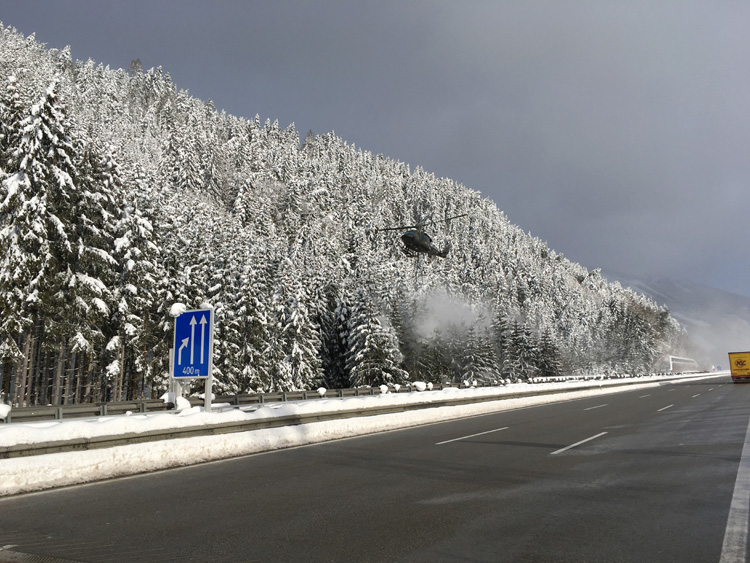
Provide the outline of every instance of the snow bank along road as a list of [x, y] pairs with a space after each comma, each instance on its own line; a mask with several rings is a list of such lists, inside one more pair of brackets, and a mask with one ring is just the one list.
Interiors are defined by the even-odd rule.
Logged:
[[[138, 476], [0, 499], [0, 546], [7, 546], [5, 553], [30, 553], [79, 561], [464, 561], [564, 561], [713, 562], [746, 560], [748, 491], [742, 473], [747, 465], [750, 412], [750, 386], [733, 385], [725, 376], [643, 386], [635, 389], [501, 411], [405, 429]], [[316, 432], [299, 426], [297, 433]]]
[[[603, 389], [623, 385], [623, 380], [591, 380], [576, 383], [517, 384], [500, 387], [472, 389], [447, 389], [437, 392], [371, 396], [272, 405], [208, 413], [197, 407], [189, 408], [178, 413], [93, 418], [85, 420], [24, 423], [0, 427], [0, 496], [74, 484], [220, 459], [405, 427], [527, 405], [546, 403], [600, 393]], [[656, 384], [676, 379], [663, 377], [636, 378], [629, 382], [651, 381]], [[33, 459], [4, 459], [38, 453], [52, 453], [57, 455], [37, 456]], [[371, 413], [387, 413], [380, 416]]]

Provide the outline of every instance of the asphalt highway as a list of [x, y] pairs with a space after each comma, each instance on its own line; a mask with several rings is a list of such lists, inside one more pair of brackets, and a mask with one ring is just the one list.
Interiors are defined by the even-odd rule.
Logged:
[[295, 562], [668, 562], [713, 562], [746, 561], [747, 510], [735, 487], [750, 424], [750, 385], [733, 385], [728, 377], [673, 383], [487, 415], [70, 488], [0, 499], [0, 562], [25, 554], [85, 562], [220, 561]]

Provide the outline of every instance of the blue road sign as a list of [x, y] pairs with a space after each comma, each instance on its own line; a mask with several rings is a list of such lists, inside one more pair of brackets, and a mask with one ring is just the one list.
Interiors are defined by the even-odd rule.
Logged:
[[213, 309], [208, 309], [186, 311], [175, 318], [173, 374], [173, 378], [209, 378], [213, 365]]

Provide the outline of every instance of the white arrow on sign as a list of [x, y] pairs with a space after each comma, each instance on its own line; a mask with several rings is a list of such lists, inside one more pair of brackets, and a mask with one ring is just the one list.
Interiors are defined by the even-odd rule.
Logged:
[[194, 340], [195, 326], [197, 322], [194, 315], [190, 321], [191, 331], [191, 335], [190, 339], [191, 343], [190, 350], [190, 364], [193, 365], [194, 363]]
[[204, 314], [200, 322], [201, 328], [201, 338], [200, 359], [200, 363], [203, 364], [204, 362], [204, 334], [205, 326], [207, 323], [206, 319]]
[[178, 354], [178, 365], [181, 365], [181, 353], [184, 348], [186, 348], [189, 340], [189, 338], [186, 338], [182, 340], [182, 344], [179, 349]]

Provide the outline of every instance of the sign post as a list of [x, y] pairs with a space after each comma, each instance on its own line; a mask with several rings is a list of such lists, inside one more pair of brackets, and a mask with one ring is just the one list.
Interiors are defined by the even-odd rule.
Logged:
[[205, 379], [205, 408], [206, 412], [211, 412], [211, 400], [212, 386], [214, 312], [211, 308], [185, 311], [175, 318], [175, 323], [172, 368], [172, 376], [175, 381], [179, 381], [191, 379]]

